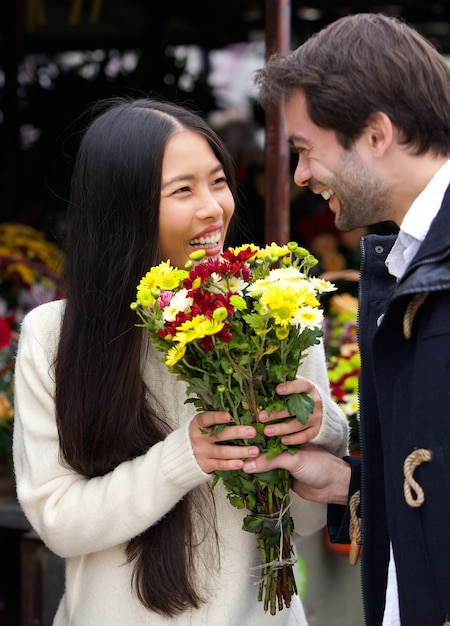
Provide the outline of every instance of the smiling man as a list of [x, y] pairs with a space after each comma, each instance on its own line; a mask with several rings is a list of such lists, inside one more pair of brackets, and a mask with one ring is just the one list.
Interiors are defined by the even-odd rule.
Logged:
[[450, 72], [440, 54], [421, 35], [400, 20], [379, 14], [358, 14], [337, 20], [287, 55], [274, 55], [256, 75], [260, 101], [264, 107], [281, 101], [284, 106], [286, 137], [299, 158], [293, 178], [298, 186], [306, 186], [326, 200], [340, 230], [346, 231], [388, 220], [399, 226], [399, 236], [370, 235], [362, 239], [359, 329], [359, 340], [362, 362], [360, 389], [362, 457], [338, 459], [311, 445], [268, 461], [263, 457], [246, 462], [245, 470], [252, 473], [285, 466], [295, 477], [295, 491], [307, 499], [328, 503], [328, 526], [334, 541], [349, 541], [349, 500], [359, 490], [363, 534], [362, 567], [365, 619], [367, 626], [439, 626], [450, 623], [450, 504], [450, 296]]

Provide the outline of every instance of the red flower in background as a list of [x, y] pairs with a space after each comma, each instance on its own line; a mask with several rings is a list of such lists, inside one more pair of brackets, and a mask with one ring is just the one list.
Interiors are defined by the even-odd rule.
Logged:
[[8, 320], [0, 316], [0, 349], [6, 348], [11, 344], [12, 336], [12, 330]]

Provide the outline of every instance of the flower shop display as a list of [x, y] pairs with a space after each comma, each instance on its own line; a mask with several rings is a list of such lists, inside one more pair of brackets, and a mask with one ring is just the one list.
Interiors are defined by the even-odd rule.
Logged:
[[[360, 368], [360, 357], [357, 339], [357, 321], [358, 299], [350, 293], [345, 292], [333, 294], [330, 299], [324, 326], [325, 332], [328, 374], [332, 397], [340, 406], [347, 418], [350, 428], [350, 438], [349, 447], [351, 455], [359, 455], [360, 451], [359, 428], [359, 411], [358, 388]], [[348, 556], [350, 551], [350, 544], [331, 543], [327, 527], [324, 532], [326, 546], [333, 552]]]
[[63, 256], [59, 247], [55, 244], [47, 241], [44, 234], [27, 225], [8, 223], [1, 223], [0, 228], [0, 465], [6, 473], [12, 469], [12, 437], [14, 410], [13, 376], [14, 372], [14, 360], [17, 348], [20, 324], [25, 314], [37, 305], [61, 297], [63, 292], [62, 282], [60, 274]]
[[19, 334], [13, 329], [11, 317], [6, 319], [0, 316], [0, 465], [4, 464], [4, 469], [12, 467], [12, 450], [11, 443], [14, 413], [13, 404], [14, 389], [13, 386], [13, 376], [14, 360]]
[[325, 343], [327, 355], [328, 377], [329, 377], [332, 397], [339, 405], [347, 417], [350, 427], [350, 452], [357, 455], [360, 449], [359, 440], [359, 414], [358, 385], [360, 369], [360, 357], [357, 339], [357, 321], [358, 301], [356, 297], [348, 293], [333, 294], [330, 299], [328, 311], [325, 320]]
[[[318, 262], [308, 251], [291, 242], [283, 247], [275, 244], [261, 248], [251, 244], [228, 249], [218, 258], [204, 259], [204, 251], [195, 251], [184, 269], [172, 267], [168, 261], [150, 269], [138, 285], [136, 300], [131, 305], [141, 319], [141, 326], [147, 329], [152, 343], [169, 369], [188, 385], [188, 400], [199, 410], [226, 410], [232, 415], [232, 424], [254, 425], [257, 437], [243, 443], [258, 446], [262, 453], [272, 457], [289, 448], [277, 437], [264, 437], [262, 424], [257, 421], [258, 412], [264, 408], [269, 413], [286, 408], [304, 424], [313, 408], [313, 399], [306, 394], [294, 394], [286, 398], [278, 397], [274, 387], [280, 382], [293, 379], [308, 350], [322, 335], [323, 311], [320, 305], [320, 296], [335, 289], [330, 282], [310, 275], [309, 270]], [[215, 472], [211, 489], [222, 479], [230, 503], [237, 508], [249, 510], [243, 521], [243, 530], [255, 533], [261, 557], [259, 577], [258, 599], [271, 614], [288, 606], [296, 588], [293, 567], [296, 563], [291, 540], [293, 521], [289, 512], [291, 477], [287, 470], [276, 470], [251, 476], [240, 471]]]

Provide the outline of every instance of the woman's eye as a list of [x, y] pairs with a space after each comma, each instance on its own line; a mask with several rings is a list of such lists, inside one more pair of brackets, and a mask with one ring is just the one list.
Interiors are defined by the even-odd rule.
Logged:
[[227, 177], [226, 179], [225, 175], [214, 180], [214, 185], [222, 184], [226, 184], [227, 182]]

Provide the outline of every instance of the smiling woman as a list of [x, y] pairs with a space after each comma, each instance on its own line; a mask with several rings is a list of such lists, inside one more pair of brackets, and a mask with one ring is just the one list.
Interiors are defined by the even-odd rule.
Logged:
[[[259, 626], [263, 615], [251, 573], [261, 564], [255, 536], [241, 532], [245, 511], [232, 507], [222, 484], [210, 491], [213, 472], [242, 469], [245, 460], [257, 457], [260, 449], [250, 441], [256, 434], [256, 426], [233, 423], [227, 408], [217, 403], [200, 409], [190, 401], [186, 383], [167, 369], [130, 308], [139, 279], [151, 268], [172, 263], [183, 267], [192, 252], [201, 277], [198, 248], [205, 248], [209, 262], [218, 263], [234, 213], [236, 195], [233, 162], [220, 140], [199, 114], [161, 100], [119, 99], [99, 104], [81, 140], [75, 162], [68, 209], [65, 274], [66, 300], [41, 306], [27, 315], [22, 325], [15, 377], [17, 406], [14, 435], [14, 459], [18, 498], [30, 522], [52, 551], [66, 559], [66, 587], [54, 622], [55, 626], [101, 623], [109, 626], [174, 624], [188, 626], [241, 624]], [[261, 411], [260, 436], [274, 435], [290, 446], [312, 439], [336, 455], [346, 452], [347, 421], [330, 396], [323, 345], [314, 345], [301, 366], [298, 379], [284, 381], [287, 396], [305, 391], [314, 399], [306, 428], [297, 420], [286, 420], [287, 410], [276, 411], [269, 424]], [[324, 525], [325, 508], [292, 495], [291, 513], [298, 533], [311, 534]], [[306, 623], [300, 598], [294, 593], [289, 607], [270, 618], [273, 626]], [[202, 299], [202, 310], [212, 308], [221, 294]], [[176, 333], [178, 312], [169, 307], [168, 316]]]
[[167, 143], [162, 166], [162, 179], [159, 224], [161, 257], [169, 260], [177, 266], [183, 267], [190, 253], [196, 249], [205, 249], [207, 256], [217, 256], [223, 250], [226, 233], [235, 208], [235, 202], [222, 165], [206, 140], [194, 132], [183, 129], [174, 133]]

